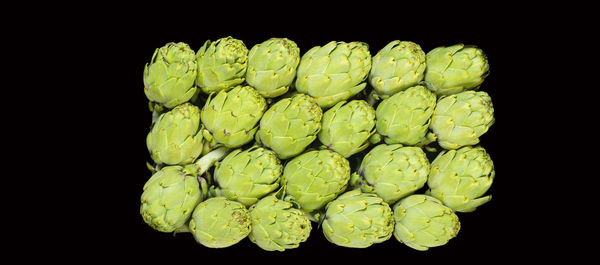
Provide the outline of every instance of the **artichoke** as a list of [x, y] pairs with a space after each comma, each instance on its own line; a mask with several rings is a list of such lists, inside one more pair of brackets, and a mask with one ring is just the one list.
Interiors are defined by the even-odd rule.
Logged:
[[202, 202], [194, 209], [189, 225], [189, 229], [198, 243], [211, 248], [223, 248], [231, 246], [237, 243], [243, 239], [250, 233], [251, 229], [250, 212], [240, 203], [228, 200], [223, 197], [215, 197]]
[[161, 114], [153, 126], [146, 139], [147, 146], [153, 160], [158, 164], [167, 164], [171, 165], [192, 163], [202, 152], [204, 143], [202, 132], [202, 125], [200, 122], [200, 112], [199, 108], [189, 103], [184, 103], [165, 113]]
[[250, 240], [264, 250], [273, 251], [282, 251], [289, 249], [297, 248], [299, 244], [306, 241], [312, 228], [311, 223], [307, 216], [300, 210], [293, 207], [292, 203], [277, 199], [274, 195], [270, 195], [263, 198], [249, 208], [252, 225], [252, 229], [249, 235]]
[[307, 212], [312, 212], [323, 208], [326, 204], [334, 199], [346, 189], [350, 176], [350, 170], [349, 161], [339, 154], [329, 150], [319, 150], [317, 151], [310, 151], [293, 158], [286, 164], [283, 172], [282, 181], [286, 188], [286, 200], [294, 201], [303, 210]]
[[285, 38], [272, 38], [264, 42], [253, 46], [248, 55], [248, 66], [246, 74], [246, 82], [260, 93], [264, 98], [272, 98], [282, 95], [287, 92], [296, 75], [296, 69], [300, 60], [300, 52], [298, 47], [295, 42]]
[[369, 82], [381, 99], [386, 98], [396, 93], [416, 85], [423, 80], [426, 67], [425, 53], [418, 44], [408, 41], [402, 41], [396, 40], [389, 43], [376, 54], [372, 59], [372, 68], [369, 75]]
[[182, 166], [177, 165], [164, 167], [152, 175], [149, 180], [145, 183], [141, 197], [140, 213], [146, 223], [156, 230], [163, 232], [172, 232], [185, 224], [191, 215], [194, 209], [208, 194], [208, 187], [206, 179], [200, 176], [217, 161], [227, 154], [228, 148], [222, 147], [214, 150], [201, 158], [193, 164]]
[[389, 144], [394, 144], [415, 145], [422, 141], [426, 135], [436, 103], [436, 96], [423, 86], [416, 86], [397, 93], [381, 102], [378, 106], [376, 112], [376, 117], [377, 121], [376, 126], [377, 132], [384, 137], [385, 142]]
[[176, 43], [170, 42], [155, 51], [149, 64], [146, 64], [143, 75], [144, 89], [145, 94], [150, 101], [158, 103], [168, 108], [172, 108], [191, 99], [197, 90], [194, 84], [197, 74], [197, 68], [195, 54], [193, 50], [186, 44], [182, 42]]
[[283, 168], [275, 153], [261, 147], [255, 146], [243, 151], [239, 149], [233, 151], [224, 158], [221, 162], [217, 164], [214, 173], [215, 188], [213, 190], [215, 194], [226, 197], [227, 199], [237, 201], [248, 207], [255, 203], [261, 198], [274, 191], [279, 187], [279, 183]]
[[237, 148], [253, 140], [255, 134], [258, 129], [258, 123], [267, 108], [266, 100], [260, 96], [258, 92], [249, 86], [238, 86], [228, 91], [223, 90], [215, 94], [210, 95], [202, 110], [201, 117], [202, 122], [218, 143], [230, 148]]
[[247, 69], [248, 49], [242, 41], [231, 37], [226, 37], [213, 42], [207, 40], [201, 48], [196, 52], [198, 72], [196, 80], [196, 84], [204, 93], [209, 94], [213, 92], [218, 92], [222, 90], [227, 90], [242, 83], [245, 79], [245, 74]]
[[280, 159], [286, 159], [297, 155], [304, 151], [306, 147], [316, 139], [317, 135], [321, 128], [322, 111], [320, 107], [316, 104], [314, 99], [309, 96], [302, 94], [297, 94], [290, 98], [285, 98], [272, 105], [265, 113], [260, 121], [260, 126], [256, 136], [256, 141], [274, 151]]
[[403, 147], [399, 144], [389, 145], [381, 144], [376, 146], [364, 156], [357, 173], [354, 173], [351, 178], [351, 185], [360, 189], [364, 192], [375, 193], [390, 205], [398, 200], [408, 195], [413, 193], [425, 185], [430, 169], [430, 165], [425, 153], [420, 147]]
[[369, 139], [375, 132], [375, 109], [364, 100], [354, 100], [349, 102], [344, 101], [340, 102], [328, 110], [323, 115], [322, 128], [318, 135], [319, 140], [328, 148], [339, 153], [344, 157], [348, 157], [363, 150], [370, 145]]
[[494, 111], [491, 99], [487, 93], [482, 91], [477, 92], [473, 91], [466, 91], [456, 94], [440, 98], [437, 102], [430, 126], [437, 139], [440, 146], [446, 149], [457, 149], [463, 146], [470, 145], [474, 145], [479, 143], [479, 137], [485, 133], [494, 122]]
[[489, 73], [489, 67], [487, 58], [481, 49], [474, 46], [466, 46], [462, 44], [458, 44], [448, 47], [439, 47], [432, 50], [426, 55], [427, 68], [426, 68], [424, 81], [428, 88], [433, 91], [438, 95], [450, 95], [469, 90], [477, 89]]
[[371, 57], [368, 44], [360, 42], [352, 42], [348, 43], [332, 41], [323, 46], [317, 46], [312, 48], [303, 55], [297, 70], [297, 78], [295, 84], [296, 90], [301, 93], [307, 94], [315, 98], [319, 106], [323, 108], [327, 108], [332, 106], [341, 101], [346, 100], [363, 90], [366, 85], [365, 81], [371, 68]]
[[431, 169], [428, 182], [429, 189], [426, 193], [440, 200], [447, 206], [458, 212], [470, 212], [475, 210], [479, 206], [487, 202], [491, 199], [491, 195], [482, 197], [491, 186], [495, 175], [494, 166], [490, 157], [483, 147], [478, 146], [474, 147], [464, 147], [457, 150], [442, 151], [434, 160], [431, 165]]
[[416, 194], [405, 198], [395, 204], [393, 209], [395, 222], [394, 235], [397, 240], [414, 249], [424, 251], [431, 247], [435, 247], [443, 245], [456, 236], [460, 229], [460, 223], [456, 214], [449, 208], [445, 206], [438, 200], [432, 197], [420, 194]]
[[324, 234], [328, 241], [340, 246], [356, 248], [365, 248], [370, 246], [375, 243], [381, 243], [391, 238], [394, 228], [393, 212], [388, 204], [375, 194], [363, 193], [359, 190], [352, 190], [341, 195], [326, 206], [325, 218], [322, 224]]

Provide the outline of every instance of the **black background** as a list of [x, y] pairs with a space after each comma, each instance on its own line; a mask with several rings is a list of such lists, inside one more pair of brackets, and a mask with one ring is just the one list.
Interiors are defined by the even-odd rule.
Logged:
[[[539, 32], [531, 29], [523, 23], [514, 23], [506, 19], [460, 27], [449, 21], [434, 24], [403, 21], [402, 16], [388, 17], [383, 16], [342, 18], [332, 20], [318, 19], [324, 15], [314, 11], [315, 20], [310, 21], [295, 19], [292, 25], [285, 16], [247, 18], [240, 20], [228, 20], [218, 24], [205, 21], [200, 15], [193, 23], [179, 26], [170, 21], [169, 25], [155, 25], [145, 18], [107, 28], [98, 25], [95, 29], [101, 34], [88, 40], [89, 44], [102, 46], [105, 52], [97, 59], [101, 69], [91, 79], [102, 88], [97, 91], [99, 100], [92, 103], [94, 130], [101, 130], [104, 136], [96, 142], [104, 157], [110, 155], [112, 160], [97, 167], [100, 177], [95, 180], [97, 191], [87, 197], [98, 203], [99, 209], [81, 219], [99, 224], [93, 238], [94, 246], [86, 249], [95, 253], [93, 257], [106, 258], [125, 257], [140, 261], [169, 261], [188, 260], [200, 263], [209, 256], [227, 260], [282, 262], [286, 260], [325, 262], [348, 260], [370, 260], [376, 265], [381, 260], [402, 258], [396, 262], [458, 261], [465, 262], [512, 260], [525, 257], [535, 258], [531, 246], [540, 241], [533, 223], [537, 221], [538, 201], [528, 198], [529, 190], [527, 179], [531, 177], [525, 170], [525, 154], [513, 152], [515, 140], [523, 137], [516, 128], [523, 128], [525, 118], [536, 110], [525, 110], [521, 107], [531, 99], [527, 96], [514, 97], [515, 84], [524, 77], [523, 71], [515, 66], [515, 40], [526, 49]], [[408, 40], [419, 44], [426, 52], [438, 46], [447, 46], [459, 43], [478, 45], [487, 54], [490, 66], [490, 74], [480, 88], [490, 94], [495, 110], [496, 122], [481, 139], [481, 144], [489, 153], [495, 164], [496, 178], [488, 193], [493, 195], [492, 200], [471, 213], [459, 213], [461, 228], [459, 234], [446, 245], [421, 252], [405, 246], [393, 238], [365, 249], [354, 249], [339, 247], [328, 242], [314, 223], [311, 235], [299, 248], [280, 253], [264, 251], [246, 239], [234, 246], [224, 249], [210, 249], [197, 244], [190, 234], [171, 234], [154, 231], [144, 223], [139, 213], [139, 199], [144, 183], [151, 175], [145, 164], [150, 159], [144, 142], [152, 121], [143, 89], [142, 74], [155, 49], [169, 42], [187, 42], [196, 52], [207, 39], [213, 40], [227, 36], [243, 40], [248, 48], [271, 37], [286, 37], [296, 42], [302, 54], [315, 45], [323, 45], [330, 41], [361, 41], [368, 44], [372, 55], [392, 40]]]

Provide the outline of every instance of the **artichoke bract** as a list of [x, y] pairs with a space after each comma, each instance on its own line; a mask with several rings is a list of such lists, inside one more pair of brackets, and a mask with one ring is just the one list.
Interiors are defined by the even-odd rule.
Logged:
[[197, 160], [194, 164], [190, 164], [183, 166], [170, 166], [164, 167], [152, 175], [149, 180], [145, 183], [141, 197], [140, 213], [147, 224], [156, 230], [163, 232], [172, 232], [186, 223], [192, 214], [194, 209], [208, 194], [208, 187], [207, 180], [201, 176], [207, 170], [217, 161], [226, 155], [228, 150], [225, 146], [214, 150]]
[[357, 173], [352, 174], [351, 185], [360, 189], [364, 192], [375, 193], [382, 198], [389, 204], [392, 204], [398, 200], [408, 195], [413, 193], [425, 185], [430, 169], [430, 164], [424, 151], [418, 147], [404, 147], [399, 144], [391, 145], [381, 144], [376, 146], [364, 156]]
[[475, 46], [466, 46], [463, 44], [458, 44], [448, 47], [439, 47], [432, 50], [426, 55], [427, 68], [426, 68], [424, 80], [427, 87], [438, 95], [449, 95], [461, 92], [467, 90], [477, 89], [489, 73], [489, 67], [487, 58], [483, 51]]
[[399, 201], [393, 208], [395, 225], [394, 231], [394, 235], [397, 240], [414, 249], [424, 251], [432, 247], [444, 245], [457, 235], [460, 229], [460, 223], [456, 214], [449, 208], [445, 206], [438, 200], [429, 196], [419, 194], [407, 197]]
[[202, 125], [200, 122], [200, 112], [199, 108], [189, 103], [184, 103], [165, 113], [161, 114], [153, 126], [146, 139], [147, 147], [153, 160], [158, 164], [167, 164], [171, 165], [180, 164], [188, 164], [194, 162], [197, 157], [202, 153], [204, 144], [202, 132]]
[[223, 197], [214, 197], [199, 203], [193, 212], [189, 225], [189, 229], [198, 243], [211, 248], [223, 248], [231, 246], [237, 243], [246, 237], [251, 232], [251, 223], [249, 211], [240, 203], [228, 200]]
[[318, 135], [319, 140], [328, 148], [339, 153], [344, 157], [348, 157], [367, 148], [370, 144], [369, 139], [375, 132], [375, 109], [364, 100], [354, 100], [349, 102], [344, 101], [340, 102], [328, 110], [323, 115], [322, 124], [322, 128]]
[[214, 176], [214, 193], [232, 200], [237, 201], [248, 207], [255, 203], [261, 198], [274, 191], [279, 187], [279, 183], [283, 168], [275, 153], [262, 147], [255, 146], [245, 150], [237, 149], [228, 154], [221, 162], [216, 165]]
[[176, 43], [170, 42], [155, 51], [149, 64], [146, 64], [143, 75], [144, 91], [147, 97], [150, 101], [158, 103], [168, 108], [172, 108], [191, 99], [196, 91], [194, 84], [197, 74], [197, 65], [194, 51], [186, 44], [182, 42]]
[[248, 49], [242, 41], [231, 37], [227, 37], [213, 41], [207, 40], [201, 48], [196, 52], [197, 62], [197, 67], [198, 71], [196, 79], [196, 84], [204, 93], [208, 94], [229, 89], [244, 82], [248, 63]]
[[264, 98], [272, 98], [282, 95], [287, 92], [296, 75], [296, 70], [300, 60], [300, 51], [296, 43], [286, 38], [273, 38], [256, 45], [251, 48], [248, 55], [248, 67], [246, 73], [246, 82], [260, 93]]
[[491, 199], [491, 195], [481, 197], [485, 194], [492, 184], [495, 174], [493, 162], [488, 154], [483, 147], [477, 146], [475, 147], [464, 147], [457, 150], [442, 151], [434, 160], [431, 164], [431, 169], [428, 182], [428, 194], [440, 200], [447, 206], [458, 212], [470, 212], [475, 210], [479, 206], [487, 202]]
[[309, 213], [323, 208], [326, 204], [334, 199], [346, 189], [350, 176], [350, 170], [349, 161], [337, 153], [329, 150], [320, 150], [318, 151], [310, 151], [293, 158], [285, 165], [282, 177], [282, 182], [286, 189], [286, 199], [294, 202], [298, 204], [299, 208]]
[[365, 248], [377, 243], [383, 242], [391, 238], [394, 228], [393, 212], [388, 204], [375, 194], [363, 193], [359, 190], [352, 190], [341, 195], [326, 206], [325, 218], [322, 224], [324, 234], [327, 240], [339, 246], [357, 248]]
[[416, 85], [423, 80], [426, 66], [426, 55], [418, 44], [408, 41], [402, 41], [396, 40], [389, 43], [376, 54], [372, 59], [372, 68], [369, 75], [369, 82], [380, 98], [386, 98], [396, 93]]
[[457, 94], [443, 97], [438, 100], [431, 121], [430, 128], [435, 135], [441, 147], [447, 149], [457, 149], [463, 146], [478, 144], [480, 136], [487, 132], [490, 127], [494, 122], [494, 109], [491, 99], [487, 93], [482, 91], [466, 91]]
[[284, 251], [288, 249], [298, 248], [299, 244], [306, 241], [312, 228], [311, 223], [305, 213], [298, 209], [294, 208], [292, 203], [277, 199], [274, 195], [270, 195], [263, 198], [249, 208], [252, 225], [252, 229], [249, 235], [250, 240], [264, 250], [273, 251]]
[[237, 148], [253, 140], [255, 134], [258, 129], [258, 123], [267, 108], [266, 100], [255, 90], [248, 86], [238, 86], [228, 91], [223, 90], [215, 94], [210, 95], [202, 110], [201, 117], [202, 122], [217, 142], [229, 148]]
[[295, 84], [296, 90], [301, 93], [307, 94], [315, 98], [320, 107], [327, 108], [332, 106], [341, 101], [346, 100], [363, 90], [366, 85], [365, 81], [371, 68], [371, 57], [368, 45], [362, 42], [349, 42], [351, 43], [331, 41], [324, 46], [318, 46], [314, 47], [305, 53], [301, 58], [297, 71], [297, 78]]
[[394, 144], [415, 145], [422, 141], [427, 133], [436, 104], [436, 96], [430, 91], [422, 86], [415, 86], [397, 93], [381, 102], [378, 106], [376, 112], [376, 117], [377, 121], [376, 126], [377, 132], [384, 137], [385, 142], [389, 144]]
[[260, 126], [256, 136], [256, 141], [274, 151], [280, 159], [286, 159], [300, 154], [310, 144], [316, 139], [317, 135], [321, 128], [322, 110], [311, 97], [303, 94], [297, 94], [290, 98], [285, 98], [273, 104], [265, 113], [260, 121]]

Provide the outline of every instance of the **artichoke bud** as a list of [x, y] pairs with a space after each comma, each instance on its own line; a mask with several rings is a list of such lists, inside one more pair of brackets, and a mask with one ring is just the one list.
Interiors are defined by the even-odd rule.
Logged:
[[198, 72], [195, 85], [199, 86], [204, 93], [208, 94], [230, 89], [244, 82], [248, 63], [248, 50], [242, 41], [231, 37], [226, 37], [213, 42], [209, 40], [197, 51], [196, 56], [197, 58]]
[[223, 197], [211, 198], [198, 204], [193, 213], [189, 225], [189, 229], [198, 243], [211, 248], [222, 248], [231, 246], [237, 243], [243, 239], [250, 233], [251, 227], [250, 213], [242, 204], [237, 202], [228, 200]]
[[384, 99], [396, 93], [418, 84], [423, 80], [426, 67], [426, 55], [418, 44], [408, 41], [402, 41], [396, 40], [389, 43], [376, 54], [372, 60], [372, 68], [369, 75], [369, 82], [374, 89], [376, 99]]
[[285, 38], [272, 38], [264, 42], [256, 45], [249, 51], [248, 58], [248, 68], [246, 74], [246, 79], [247, 83], [258, 91], [260, 95], [266, 98], [272, 98], [280, 96], [287, 92], [296, 75], [296, 70], [300, 60], [300, 52], [295, 42]]
[[194, 84], [197, 74], [197, 64], [194, 51], [186, 44], [182, 42], [176, 43], [170, 42], [155, 51], [149, 64], [146, 64], [143, 77], [145, 94], [150, 101], [163, 105], [168, 108], [172, 108], [188, 101], [194, 94], [196, 90]]

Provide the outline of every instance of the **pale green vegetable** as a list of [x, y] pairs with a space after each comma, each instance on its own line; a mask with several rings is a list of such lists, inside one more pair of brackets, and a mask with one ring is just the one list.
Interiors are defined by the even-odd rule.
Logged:
[[255, 146], [245, 150], [238, 149], [233, 151], [220, 162], [216, 166], [214, 174], [214, 193], [232, 200], [237, 201], [248, 207], [254, 204], [261, 198], [274, 191], [278, 188], [283, 169], [280, 161], [273, 151], [261, 147]]
[[150, 101], [158, 103], [168, 108], [172, 108], [191, 99], [196, 91], [194, 84], [197, 74], [197, 68], [195, 54], [193, 50], [186, 44], [182, 42], [176, 43], [170, 42], [160, 48], [156, 49], [149, 64], [146, 64], [143, 75], [144, 91], [147, 97]]
[[201, 48], [196, 52], [198, 75], [197, 73], [196, 84], [204, 93], [209, 94], [213, 92], [217, 92], [230, 89], [244, 82], [248, 63], [248, 50], [243, 41], [230, 37], [223, 38], [213, 41], [207, 40]]
[[491, 99], [487, 93], [482, 91], [467, 91], [440, 98], [437, 103], [431, 121], [430, 128], [435, 135], [440, 146], [446, 149], [457, 149], [463, 146], [471, 145], [475, 145], [479, 143], [479, 137], [485, 133], [494, 122], [494, 109]]
[[389, 145], [381, 144], [376, 146], [364, 156], [357, 173], [352, 174], [351, 185], [360, 189], [364, 192], [375, 193], [382, 198], [388, 203], [391, 204], [404, 197], [413, 193], [425, 185], [430, 169], [430, 165], [425, 153], [420, 147], [403, 147], [399, 144]]
[[327, 205], [324, 220], [322, 224], [324, 234], [328, 241], [340, 246], [356, 248], [365, 248], [377, 243], [383, 242], [391, 238], [394, 228], [394, 222], [392, 210], [388, 204], [375, 194], [363, 193], [359, 190], [352, 190], [341, 195], [336, 199]]
[[464, 147], [457, 150], [442, 151], [431, 164], [431, 169], [428, 182], [429, 189], [427, 193], [439, 199], [447, 206], [458, 212], [470, 212], [475, 210], [479, 206], [487, 202], [491, 199], [492, 195], [483, 196], [488, 190], [492, 184], [495, 174], [493, 162], [489, 155], [483, 147], [477, 146], [475, 147]]
[[408, 88], [416, 85], [423, 80], [426, 67], [425, 54], [418, 44], [408, 41], [402, 41], [396, 40], [389, 43], [376, 54], [372, 59], [372, 68], [369, 75], [369, 82], [379, 97], [384, 99]]
[[305, 213], [298, 209], [294, 208], [292, 203], [277, 199], [274, 195], [270, 195], [263, 198], [249, 208], [250, 212], [252, 224], [252, 229], [249, 235], [250, 240], [264, 250], [273, 251], [282, 251], [299, 247], [299, 244], [306, 241], [312, 228], [311, 223]]
[[246, 237], [251, 232], [251, 223], [249, 211], [240, 203], [228, 200], [223, 197], [216, 197], [205, 200], [196, 206], [189, 223], [189, 229], [198, 243], [211, 248], [223, 248], [231, 246], [237, 243]]
[[377, 121], [376, 128], [378, 133], [383, 136], [386, 143], [393, 144], [416, 145], [423, 140], [427, 133], [436, 104], [436, 96], [423, 86], [415, 86], [397, 93], [381, 102], [378, 106], [376, 112], [376, 117]]
[[337, 153], [329, 150], [319, 150], [306, 152], [288, 161], [284, 168], [282, 179], [282, 183], [286, 186], [286, 198], [298, 204], [299, 208], [307, 212], [312, 212], [323, 208], [326, 204], [334, 199], [346, 189], [350, 176], [350, 170], [349, 161]]
[[286, 38], [272, 38], [252, 47], [248, 55], [248, 68], [246, 74], [246, 82], [260, 93], [264, 98], [272, 98], [282, 95], [287, 92], [296, 75], [296, 70], [300, 60], [300, 51], [296, 43]]
[[393, 206], [395, 224], [394, 235], [397, 240], [414, 249], [424, 251], [430, 248], [444, 245], [457, 235], [460, 229], [460, 223], [456, 214], [449, 208], [445, 206], [438, 200], [432, 197], [420, 194], [412, 195], [401, 200]]
[[427, 66], [424, 79], [427, 87], [438, 95], [449, 95], [459, 93], [468, 90], [477, 89], [489, 73], [489, 66], [487, 58], [483, 51], [475, 46], [460, 44], [447, 47], [439, 47], [432, 50], [426, 55]]
[[311, 143], [316, 139], [317, 135], [321, 128], [322, 111], [313, 98], [303, 94], [297, 94], [290, 98], [285, 98], [273, 104], [265, 113], [260, 121], [260, 127], [256, 135], [256, 141], [274, 151], [280, 159], [285, 159], [290, 158], [299, 154]]
[[258, 92], [249, 86], [238, 86], [228, 91], [222, 90], [215, 94], [210, 95], [202, 110], [201, 117], [202, 122], [217, 142], [229, 148], [236, 148], [248, 143], [253, 140], [255, 134], [258, 129], [258, 123], [267, 108], [266, 100], [260, 96]]
[[323, 108], [327, 108], [332, 106], [341, 101], [346, 100], [355, 95], [364, 89], [366, 85], [366, 79], [371, 68], [371, 57], [368, 45], [362, 42], [349, 42], [351, 43], [331, 41], [324, 46], [318, 46], [314, 47], [305, 53], [301, 58], [297, 71], [297, 78], [295, 84], [296, 90], [301, 93], [307, 94], [315, 98], [319, 106]]

